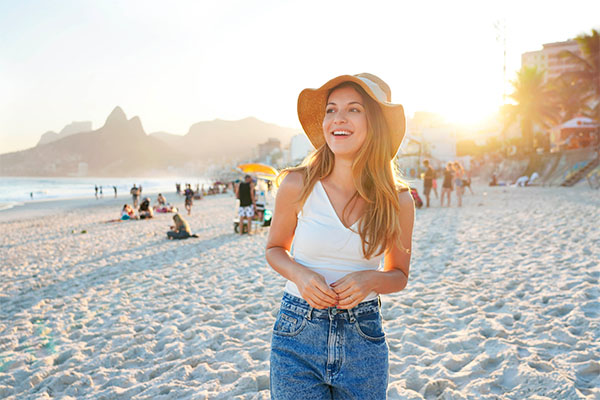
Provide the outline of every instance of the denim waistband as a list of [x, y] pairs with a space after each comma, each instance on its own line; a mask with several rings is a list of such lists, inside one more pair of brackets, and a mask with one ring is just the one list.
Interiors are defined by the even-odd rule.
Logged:
[[360, 303], [356, 306], [350, 309], [339, 309], [335, 307], [330, 307], [326, 309], [316, 309], [312, 307], [303, 299], [288, 293], [284, 292], [281, 304], [281, 310], [288, 310], [297, 314], [305, 315], [307, 319], [316, 318], [327, 319], [338, 318], [350, 320], [350, 322], [354, 322], [355, 317], [362, 315], [379, 312], [380, 306], [380, 300], [379, 298]]

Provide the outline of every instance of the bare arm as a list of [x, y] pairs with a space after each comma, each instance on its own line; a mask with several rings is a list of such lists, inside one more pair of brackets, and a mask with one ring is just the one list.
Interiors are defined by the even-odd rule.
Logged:
[[297, 215], [300, 210], [297, 201], [303, 185], [302, 177], [298, 172], [287, 175], [281, 184], [277, 193], [274, 211], [266, 247], [266, 258], [271, 267], [285, 278], [295, 283], [303, 298], [314, 308], [323, 309], [335, 305], [337, 301], [336, 293], [326, 284], [325, 280], [321, 275], [294, 261], [289, 252], [292, 244], [297, 223]]

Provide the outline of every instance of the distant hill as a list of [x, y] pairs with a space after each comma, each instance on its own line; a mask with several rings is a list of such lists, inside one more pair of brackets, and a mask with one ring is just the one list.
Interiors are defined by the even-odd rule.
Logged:
[[172, 147], [190, 155], [214, 158], [222, 156], [245, 158], [250, 157], [254, 148], [259, 144], [265, 142], [270, 138], [279, 139], [284, 146], [288, 144], [293, 136], [299, 133], [298, 129], [287, 128], [264, 122], [252, 117], [234, 121], [227, 121], [218, 119], [211, 121], [200, 122], [191, 126], [187, 134], [183, 136], [160, 132], [152, 133], [151, 136], [164, 141]]
[[102, 127], [94, 131], [77, 133], [27, 150], [0, 155], [0, 174], [7, 176], [65, 176], [81, 174], [82, 168], [87, 176], [119, 176], [148, 175], [153, 171], [164, 171], [170, 166], [180, 164], [185, 157], [181, 152], [171, 148], [163, 142], [145, 134], [139, 117], [134, 117], [128, 120], [121, 107], [116, 107], [111, 113]]
[[291, 138], [300, 131], [267, 123], [251, 117], [236, 121], [215, 120], [197, 123], [191, 126], [188, 133], [182, 136], [163, 132], [158, 132], [146, 135], [139, 117], [127, 118], [123, 110], [117, 106], [110, 114], [101, 128], [77, 133], [79, 129], [91, 128], [91, 122], [77, 122], [67, 125], [60, 133], [48, 132], [42, 136], [37, 146], [30, 149], [0, 155], [0, 175], [5, 176], [133, 176], [166, 175], [173, 168], [201, 168], [210, 164], [214, 161], [251, 159], [256, 147], [270, 138], [279, 139], [284, 146], [288, 144]]
[[66, 125], [59, 133], [53, 131], [49, 131], [43, 134], [40, 139], [37, 145], [46, 144], [66, 137], [74, 134], [84, 132], [88, 132], [92, 131], [92, 121], [75, 121], [70, 124]]

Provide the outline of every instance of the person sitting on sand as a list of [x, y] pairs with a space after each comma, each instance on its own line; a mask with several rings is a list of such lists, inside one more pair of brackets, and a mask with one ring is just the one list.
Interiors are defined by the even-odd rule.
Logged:
[[135, 214], [135, 210], [128, 204], [124, 204], [121, 214], [121, 220], [137, 219]]
[[186, 239], [190, 237], [197, 237], [197, 235], [191, 233], [190, 227], [187, 221], [178, 213], [173, 216], [173, 220], [175, 225], [170, 227], [171, 230], [167, 232], [168, 239]]
[[148, 219], [153, 218], [153, 210], [151, 206], [150, 205], [150, 198], [146, 197], [142, 202], [140, 205], [139, 210], [139, 218], [142, 219]]
[[124, 204], [124, 205], [121, 212], [121, 217], [118, 219], [113, 219], [105, 222], [108, 222], [106, 223], [114, 222], [118, 222], [135, 219], [139, 219], [138, 218], [135, 214], [135, 210], [128, 204]]
[[166, 205], [166, 198], [161, 194], [163, 193], [159, 193], [157, 199], [158, 206], [161, 207]]

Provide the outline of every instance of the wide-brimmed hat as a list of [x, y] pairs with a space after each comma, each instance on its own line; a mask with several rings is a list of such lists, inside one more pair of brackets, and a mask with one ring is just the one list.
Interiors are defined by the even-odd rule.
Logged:
[[325, 143], [322, 125], [325, 114], [327, 101], [331, 90], [341, 84], [347, 82], [352, 82], [360, 86], [374, 100], [378, 103], [385, 119], [392, 139], [393, 153], [392, 157], [397, 153], [405, 133], [405, 118], [403, 105], [391, 103], [391, 91], [388, 85], [381, 79], [373, 74], [363, 73], [355, 75], [342, 75], [332, 79], [317, 89], [304, 89], [300, 94], [298, 100], [298, 116], [301, 124], [306, 134], [313, 145], [318, 148]]

